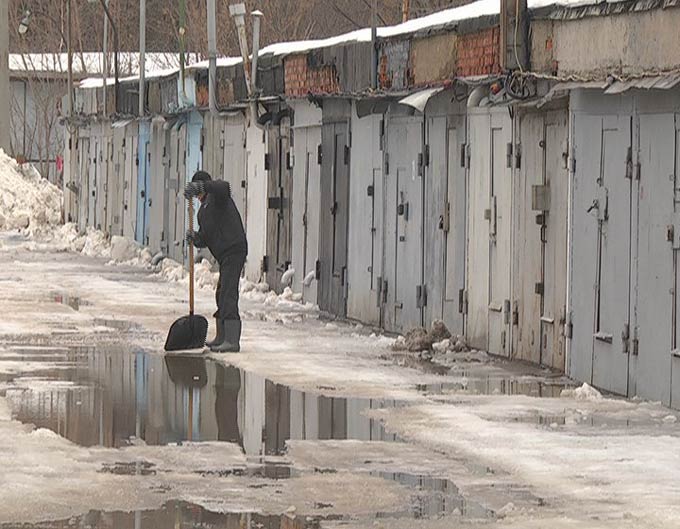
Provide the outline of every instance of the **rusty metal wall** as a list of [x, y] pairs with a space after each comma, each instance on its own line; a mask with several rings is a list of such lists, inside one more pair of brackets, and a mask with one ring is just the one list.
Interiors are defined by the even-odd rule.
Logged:
[[378, 72], [380, 88], [384, 90], [402, 90], [407, 88], [413, 84], [413, 73], [411, 67], [411, 44], [410, 40], [397, 40], [393, 41], [386, 41], [379, 44], [379, 68]]

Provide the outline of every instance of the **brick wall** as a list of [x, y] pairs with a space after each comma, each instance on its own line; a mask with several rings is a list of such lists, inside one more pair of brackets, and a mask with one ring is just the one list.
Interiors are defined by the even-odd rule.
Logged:
[[336, 69], [334, 65], [321, 65], [310, 68], [307, 55], [294, 55], [285, 59], [285, 90], [286, 96], [297, 98], [306, 97], [309, 93], [316, 94], [331, 94], [339, 92], [339, 82]]
[[493, 74], [500, 72], [499, 53], [500, 29], [498, 26], [475, 33], [459, 36], [457, 49], [456, 74], [461, 77]]

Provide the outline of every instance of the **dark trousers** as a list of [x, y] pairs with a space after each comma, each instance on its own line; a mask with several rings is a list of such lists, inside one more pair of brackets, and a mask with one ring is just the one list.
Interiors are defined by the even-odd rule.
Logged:
[[240, 320], [238, 301], [239, 301], [239, 283], [246, 257], [245, 255], [235, 255], [224, 258], [220, 264], [220, 273], [216, 293], [217, 311], [214, 316], [219, 319], [234, 320]]

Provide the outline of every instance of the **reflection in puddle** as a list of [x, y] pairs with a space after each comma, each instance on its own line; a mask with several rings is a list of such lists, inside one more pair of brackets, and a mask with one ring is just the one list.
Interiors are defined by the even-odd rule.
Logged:
[[513, 378], [508, 376], [493, 375], [489, 376], [469, 378], [462, 376], [460, 381], [434, 384], [427, 384], [417, 385], [417, 390], [429, 394], [462, 393], [488, 395], [501, 395], [505, 396], [524, 395], [536, 397], [553, 398], [559, 398], [563, 389], [574, 387], [573, 382], [560, 377], [554, 379], [538, 377], [531, 377]]
[[478, 503], [468, 501], [461, 495], [457, 486], [449, 480], [440, 478], [403, 473], [372, 472], [371, 474], [385, 479], [397, 482], [416, 491], [412, 503], [410, 513], [404, 513], [416, 518], [427, 518], [448, 515], [455, 515], [473, 519], [482, 519], [494, 517], [493, 512], [483, 507]]
[[52, 295], [52, 300], [56, 303], [71, 307], [75, 311], [79, 311], [81, 306], [86, 306], [91, 304], [82, 300], [78, 297], [72, 296], [65, 294], [56, 293]]
[[45, 522], [37, 524], [1, 524], [0, 529], [170, 529], [316, 529], [320, 527], [318, 518], [264, 515], [252, 513], [228, 513], [224, 514], [211, 512], [198, 505], [172, 501], [165, 504], [161, 509], [132, 512], [113, 512], [91, 511], [84, 515], [59, 521]]
[[[287, 440], [396, 440], [394, 435], [386, 433], [380, 422], [363, 416], [363, 410], [396, 406], [395, 401], [385, 400], [331, 398], [290, 389], [248, 372], [203, 359], [199, 356], [163, 356], [137, 352], [130, 354], [114, 346], [101, 346], [97, 348], [76, 348], [52, 360], [40, 374], [48, 380], [38, 385], [29, 383], [29, 378], [16, 377], [5, 391], [14, 418], [55, 432], [80, 445], [118, 447], [127, 445], [132, 438], [143, 439], [147, 444], [160, 445], [185, 441], [222, 441], [238, 443], [248, 455], [282, 454]], [[35, 350], [35, 361], [47, 357], [42, 350]], [[59, 361], [68, 361], [68, 368], [60, 368]], [[48, 384], [49, 380], [73, 384]], [[30, 355], [30, 347], [24, 347], [23, 352]]]

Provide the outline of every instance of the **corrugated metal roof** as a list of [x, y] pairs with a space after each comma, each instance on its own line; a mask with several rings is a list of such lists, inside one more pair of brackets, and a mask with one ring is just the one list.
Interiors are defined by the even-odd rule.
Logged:
[[653, 89], [662, 90], [666, 90], [671, 89], [680, 84], [680, 72], [661, 75], [644, 77], [623, 81], [616, 81], [605, 90], [605, 94], [619, 94], [631, 89], [645, 89], [649, 90]]

